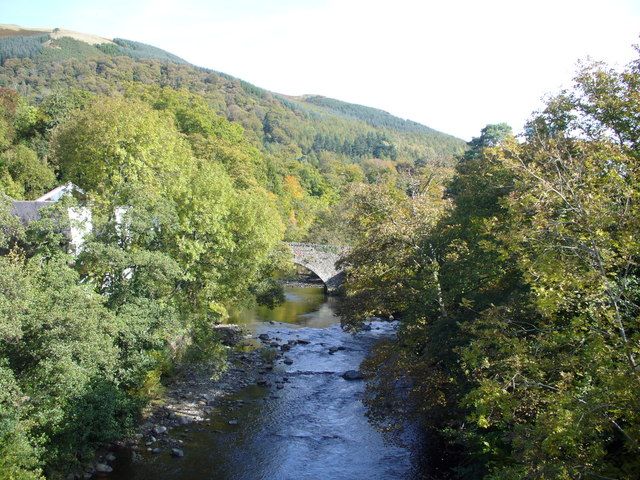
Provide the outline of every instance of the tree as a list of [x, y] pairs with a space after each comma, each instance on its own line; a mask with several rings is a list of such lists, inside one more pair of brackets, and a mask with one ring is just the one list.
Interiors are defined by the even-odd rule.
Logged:
[[[346, 297], [339, 308], [345, 323], [356, 326], [366, 317], [378, 315], [386, 316], [407, 311], [413, 302], [413, 297], [428, 288], [438, 289], [438, 267], [435, 263], [432, 246], [423, 241], [446, 209], [446, 203], [442, 201], [442, 186], [437, 171], [426, 169], [417, 178], [405, 179], [411, 186], [408, 192], [400, 188], [402, 177], [398, 182], [355, 186], [340, 209], [345, 212], [347, 228], [357, 240], [343, 262], [346, 272]], [[425, 272], [430, 272], [431, 278], [425, 282]]]
[[1, 180], [4, 191], [11, 196], [18, 199], [26, 198], [31, 199], [38, 197], [54, 185], [55, 180], [55, 176], [51, 168], [43, 161], [39, 160], [35, 151], [22, 144], [20, 144], [1, 153], [0, 154], [0, 164]]
[[[415, 290], [402, 307], [398, 344], [387, 346], [366, 368], [383, 375], [373, 386], [372, 406], [379, 400], [398, 412], [408, 400], [427, 429], [440, 431], [457, 452], [456, 474], [463, 478], [636, 478], [640, 471], [638, 449], [640, 438], [638, 357], [640, 353], [638, 267], [639, 243], [637, 121], [640, 110], [637, 95], [640, 73], [637, 62], [618, 73], [597, 64], [580, 71], [574, 88], [550, 99], [545, 109], [534, 115], [521, 142], [511, 138], [505, 125], [489, 126], [471, 143], [446, 191], [454, 206], [421, 238], [432, 250], [439, 281], [427, 284], [429, 268], [414, 277]], [[407, 398], [392, 395], [398, 378], [408, 377], [411, 387]], [[406, 258], [419, 263], [421, 248]], [[386, 258], [374, 249], [372, 263]]]
[[[516, 187], [507, 204], [511, 227], [503, 238], [515, 257], [531, 292], [524, 302], [488, 309], [471, 329], [476, 339], [464, 355], [478, 384], [466, 399], [473, 408], [472, 418], [481, 429], [511, 431], [510, 457], [496, 456], [494, 478], [511, 478], [525, 476], [635, 478], [640, 470], [638, 462], [639, 423], [638, 320], [637, 258], [639, 250], [637, 143], [633, 133], [637, 131], [632, 112], [640, 111], [635, 94], [640, 73], [636, 63], [620, 74], [596, 64], [578, 74], [575, 89], [550, 100], [546, 109], [531, 120], [525, 143], [504, 149], [500, 155], [516, 177]], [[480, 434], [486, 442], [491, 434]], [[494, 449], [497, 441], [488, 440]]]
[[190, 148], [176, 130], [171, 118], [153, 110], [140, 101], [101, 97], [95, 100], [88, 109], [75, 112], [71, 119], [60, 126], [54, 134], [54, 156], [63, 178], [77, 184], [82, 188], [104, 195], [110, 195], [125, 203], [127, 192], [139, 188], [151, 189], [159, 194], [168, 185], [172, 185], [184, 178], [193, 165]]

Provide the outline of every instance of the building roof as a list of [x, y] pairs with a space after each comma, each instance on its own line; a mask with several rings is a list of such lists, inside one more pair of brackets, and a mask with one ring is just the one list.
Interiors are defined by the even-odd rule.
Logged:
[[56, 202], [62, 198], [66, 194], [71, 194], [80, 199], [84, 199], [85, 193], [84, 191], [74, 184], [70, 182], [66, 183], [66, 184], [59, 186], [48, 192], [43, 195], [35, 200], [37, 202], [47, 201], [52, 202]]
[[64, 195], [69, 194], [73, 195], [77, 198], [82, 199], [85, 195], [84, 191], [71, 182], [69, 182], [50, 191], [33, 201], [28, 201], [12, 200], [12, 205], [11, 212], [22, 220], [24, 224], [40, 219], [40, 210], [45, 207], [50, 206], [61, 199]]
[[28, 223], [40, 219], [40, 210], [45, 207], [53, 204], [55, 202], [45, 201], [14, 201], [12, 203], [12, 207], [11, 212], [22, 220], [23, 223]]

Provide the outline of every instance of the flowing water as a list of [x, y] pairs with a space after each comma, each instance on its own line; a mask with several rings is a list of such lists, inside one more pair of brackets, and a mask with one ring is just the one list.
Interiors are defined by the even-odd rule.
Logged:
[[[288, 380], [282, 389], [251, 386], [224, 400], [210, 415], [209, 426], [191, 427], [188, 432], [172, 431], [172, 435], [183, 438], [185, 457], [173, 459], [168, 452], [155, 456], [150, 456], [142, 463], [119, 462], [112, 477], [121, 480], [193, 480], [197, 479], [224, 480], [279, 480], [326, 479], [337, 480], [416, 479], [419, 475], [413, 471], [410, 450], [388, 442], [369, 423], [361, 400], [365, 385], [364, 381], [347, 381], [340, 376], [343, 372], [357, 368], [375, 341], [385, 335], [394, 335], [394, 324], [374, 321], [372, 330], [354, 335], [343, 332], [334, 313], [334, 299], [325, 297], [321, 287], [298, 288], [286, 287], [286, 303], [276, 308], [241, 312], [237, 318], [257, 334], [266, 333], [283, 341], [301, 339], [310, 343], [295, 346], [286, 355], [294, 362], [290, 366], [277, 361], [274, 370]], [[343, 348], [330, 355], [329, 347]]]

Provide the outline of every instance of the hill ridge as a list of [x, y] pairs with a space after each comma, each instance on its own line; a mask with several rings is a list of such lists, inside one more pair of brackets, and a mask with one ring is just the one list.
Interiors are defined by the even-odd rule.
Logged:
[[[99, 93], [122, 91], [129, 82], [148, 84], [187, 90], [205, 96], [213, 108], [229, 120], [240, 123], [267, 151], [281, 150], [286, 144], [295, 150], [290, 153], [297, 158], [307, 158], [316, 163], [321, 161], [322, 152], [354, 161], [363, 158], [381, 156], [395, 161], [451, 163], [454, 156], [462, 152], [465, 144], [463, 140], [412, 120], [398, 117], [382, 109], [331, 98], [320, 94], [288, 95], [270, 91], [223, 72], [195, 65], [171, 53], [148, 44], [120, 38], [111, 39], [64, 29], [30, 29], [14, 25], [0, 24], [0, 86], [17, 89], [23, 95], [41, 97], [56, 88], [78, 88]], [[71, 71], [60, 71], [61, 66]]]

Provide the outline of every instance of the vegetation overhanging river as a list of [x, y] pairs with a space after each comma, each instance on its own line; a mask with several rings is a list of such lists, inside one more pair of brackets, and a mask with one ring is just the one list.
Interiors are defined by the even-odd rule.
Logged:
[[347, 381], [340, 376], [346, 371], [357, 369], [372, 345], [382, 337], [394, 334], [395, 325], [388, 322], [372, 322], [372, 329], [353, 335], [342, 331], [339, 320], [334, 313], [335, 298], [325, 296], [321, 287], [286, 287], [286, 302], [273, 310], [262, 308], [239, 315], [239, 320], [257, 336], [262, 334], [281, 341], [303, 340], [274, 363], [274, 373], [285, 381], [277, 386], [251, 385], [220, 401], [205, 422], [177, 428], [171, 434], [182, 439], [184, 458], [174, 458], [168, 450], [154, 456], [145, 451], [142, 461], [134, 462], [126, 454], [120, 458], [111, 477], [118, 480], [239, 479], [410, 479], [419, 477], [412, 463], [412, 445], [391, 443], [367, 421], [365, 405], [361, 401], [365, 387], [365, 381]]

